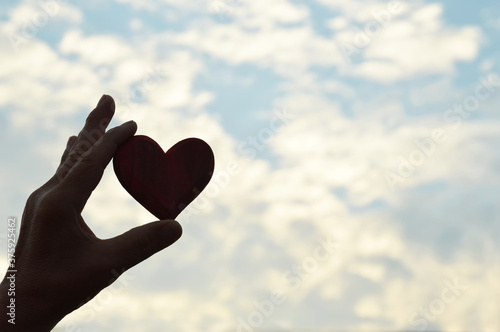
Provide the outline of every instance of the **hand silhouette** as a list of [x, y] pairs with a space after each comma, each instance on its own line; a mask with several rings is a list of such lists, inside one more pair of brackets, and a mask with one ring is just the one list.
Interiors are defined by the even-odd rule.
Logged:
[[174, 220], [157, 221], [134, 228], [123, 234], [114, 238], [104, 240], [97, 238], [82, 218], [81, 214], [89, 197], [98, 184], [106, 167], [113, 157], [119, 145], [136, 133], [137, 125], [131, 121], [105, 132], [115, 110], [114, 100], [105, 94], [88, 117], [84, 127], [77, 137], [70, 137], [55, 175], [28, 198], [22, 218], [22, 223], [15, 253], [16, 258], [15, 265], [15, 325], [8, 322], [7, 307], [11, 301], [8, 295], [10, 281], [8, 273], [0, 285], [0, 305], [2, 309], [0, 317], [0, 331], [49, 331], [65, 316], [87, 302], [115, 280], [123, 272], [177, 241], [182, 234], [182, 227]]

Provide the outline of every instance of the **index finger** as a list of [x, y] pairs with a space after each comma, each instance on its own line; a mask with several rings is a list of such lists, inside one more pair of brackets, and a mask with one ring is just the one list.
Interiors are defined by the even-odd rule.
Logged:
[[114, 114], [115, 108], [115, 104], [113, 98], [107, 95], [103, 95], [95, 108], [87, 117], [85, 125], [69, 148], [65, 151], [65, 155], [61, 164], [57, 170], [54, 179], [56, 183], [63, 179], [76, 163], [80, 157], [94, 145], [104, 134], [106, 129]]
[[60, 188], [67, 194], [67, 197], [76, 208], [78, 212], [82, 211], [89, 197], [100, 181], [105, 169], [115, 154], [118, 146], [134, 135], [137, 129], [136, 122], [130, 121], [108, 131], [93, 145], [91, 149], [84, 153], [60, 184]]
[[88, 116], [85, 124], [78, 136], [75, 148], [77, 148], [84, 152], [88, 150], [102, 137], [114, 114], [115, 108], [114, 100], [111, 96], [104, 94], [99, 101], [96, 107]]

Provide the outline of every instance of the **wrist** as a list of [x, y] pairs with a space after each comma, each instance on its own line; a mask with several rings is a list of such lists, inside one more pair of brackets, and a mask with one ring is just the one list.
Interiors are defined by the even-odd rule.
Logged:
[[35, 294], [30, 291], [29, 287], [26, 287], [18, 277], [18, 273], [10, 273], [8, 272], [0, 284], [0, 331], [38, 331], [42, 332], [49, 331], [57, 324], [58, 320], [51, 316], [50, 309], [45, 301]]

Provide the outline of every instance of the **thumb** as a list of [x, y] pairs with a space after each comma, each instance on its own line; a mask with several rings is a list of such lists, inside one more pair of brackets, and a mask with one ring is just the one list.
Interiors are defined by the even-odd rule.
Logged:
[[176, 220], [165, 220], [152, 222], [132, 229], [119, 236], [108, 240], [112, 250], [114, 267], [120, 271], [127, 270], [174, 243], [182, 236], [182, 227]]

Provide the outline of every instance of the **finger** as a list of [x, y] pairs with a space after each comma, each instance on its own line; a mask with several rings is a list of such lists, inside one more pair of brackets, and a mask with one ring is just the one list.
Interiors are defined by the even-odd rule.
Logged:
[[105, 241], [110, 249], [111, 261], [114, 266], [110, 267], [120, 271], [125, 271], [143, 261], [151, 256], [176, 242], [182, 236], [182, 227], [176, 220], [168, 220], [166, 221], [158, 221], [154, 222], [134, 228], [119, 236]]
[[118, 146], [134, 135], [137, 129], [135, 122], [130, 121], [112, 129], [105, 133], [99, 141], [93, 145], [91, 149], [82, 155], [61, 182], [60, 187], [66, 194], [71, 204], [77, 208], [77, 212], [81, 212], [92, 192], [98, 184], [106, 167], [109, 163], [115, 154]]
[[77, 137], [75, 136], [71, 136], [68, 140], [65, 151], [64, 152], [61, 158], [61, 161], [59, 166], [60, 168], [62, 164], [63, 165], [67, 158], [70, 152], [75, 144], [77, 140]]
[[102, 137], [114, 114], [115, 108], [115, 104], [113, 98], [108, 95], [103, 95], [99, 101], [96, 107], [88, 116], [85, 124], [78, 136], [76, 146], [80, 151], [84, 152], [88, 150]]
[[72, 141], [71, 147], [69, 148], [64, 161], [59, 167], [54, 178], [58, 181], [61, 181], [68, 173], [77, 162], [82, 155], [87, 151], [103, 136], [108, 125], [114, 113], [115, 105], [113, 98], [107, 95], [103, 95], [99, 101], [95, 109], [88, 116], [84, 127], [80, 132], [76, 140]]
[[65, 150], [62, 155], [60, 163], [53, 177], [52, 177], [39, 189], [46, 189], [50, 187], [52, 187], [58, 184], [62, 178], [61, 177], [62, 171], [61, 167], [65, 166], [65, 163], [68, 158], [69, 154], [76, 142], [77, 138], [76, 136], [72, 136], [68, 138], [67, 144]]

